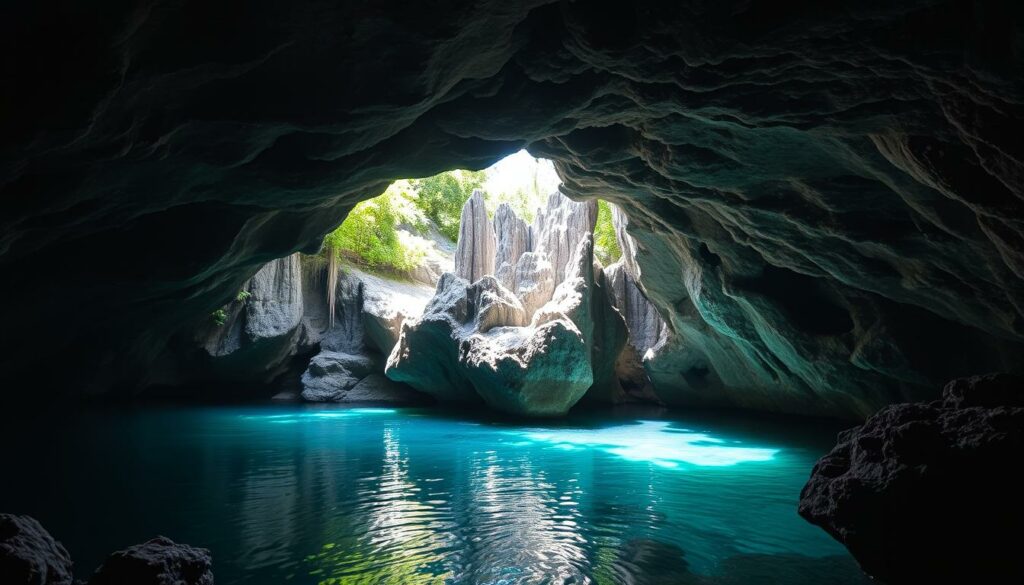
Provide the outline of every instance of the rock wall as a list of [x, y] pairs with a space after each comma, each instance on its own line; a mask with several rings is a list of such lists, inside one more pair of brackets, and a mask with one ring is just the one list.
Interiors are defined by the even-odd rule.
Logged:
[[104, 8], [22, 1], [3, 4], [4, 112], [0, 120], [0, 267], [6, 279], [0, 300], [2, 388], [36, 388], [52, 354], [62, 355], [62, 366], [34, 396], [49, 400], [55, 391], [100, 392], [174, 380], [172, 348], [268, 261], [299, 251], [311, 252], [356, 202], [379, 193], [394, 178], [427, 176], [449, 168], [483, 168], [519, 148], [553, 159], [570, 198], [610, 197], [629, 217], [644, 289], [678, 339], [679, 362], [657, 371], [671, 403], [862, 417], [891, 402], [935, 396], [946, 379], [985, 371], [1021, 369], [1024, 358], [1024, 175], [1019, 138], [1024, 132], [1020, 3], [925, 0], [889, 3], [733, 1], [629, 2], [435, 3], [424, 9], [389, 0], [372, 4], [262, 3], [238, 6], [186, 0], [171, 5], [144, 0]]
[[[418, 317], [430, 296], [430, 290], [422, 285], [391, 280], [346, 265], [339, 270], [333, 321], [329, 317], [325, 280], [327, 271], [318, 257], [301, 258], [298, 253], [266, 264], [242, 289], [246, 293], [222, 308], [227, 317], [223, 324], [205, 323], [196, 335], [205, 359], [188, 367], [195, 382], [212, 382], [245, 388], [254, 398], [262, 388], [283, 389], [275, 398], [280, 400], [301, 398], [312, 402], [386, 402], [423, 403], [425, 397], [415, 395], [408, 387], [388, 381], [382, 377], [384, 359], [397, 342], [400, 326], [404, 319]], [[289, 372], [297, 366], [304, 369], [296, 391], [289, 390]], [[372, 375], [377, 376], [356, 390], [356, 386]]]

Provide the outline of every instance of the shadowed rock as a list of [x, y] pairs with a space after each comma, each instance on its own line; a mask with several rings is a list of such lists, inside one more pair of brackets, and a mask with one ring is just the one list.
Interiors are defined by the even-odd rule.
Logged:
[[[4, 112], [0, 125], [0, 262], [5, 278], [0, 318], [8, 333], [0, 339], [0, 388], [37, 388], [53, 353], [65, 364], [31, 397], [48, 401], [56, 392], [99, 392], [181, 380], [178, 349], [192, 346], [190, 333], [267, 262], [299, 250], [312, 252], [358, 201], [380, 194], [392, 179], [429, 176], [451, 168], [480, 169], [521, 148], [553, 160], [570, 198], [607, 198], [628, 214], [643, 290], [671, 327], [674, 362], [649, 372], [660, 397], [673, 405], [734, 407], [863, 418], [889, 403], [936, 398], [944, 381], [980, 371], [1021, 370], [1024, 359], [1024, 174], [1018, 138], [1024, 134], [1020, 39], [1024, 18], [1019, 3], [934, 0], [883, 3], [815, 2], [521, 2], [439, 3], [410, 11], [409, 2], [377, 1], [369, 18], [362, 4], [257, 3], [240, 12], [192, 0], [150, 9], [152, 2], [122, 3], [91, 12], [78, 3], [4, 2], [6, 54]], [[52, 258], [60, 258], [60, 281], [53, 277]]]
[[33, 517], [0, 513], [0, 581], [5, 585], [72, 585], [72, 562], [66, 549], [50, 535]]
[[213, 585], [212, 561], [208, 550], [175, 543], [170, 539], [160, 536], [149, 541], [111, 554], [99, 568], [88, 582], [89, 585]]
[[1021, 583], [1024, 579], [1021, 527], [1024, 522], [1024, 504], [1018, 462], [1024, 449], [1024, 381], [1018, 377], [991, 375], [955, 380], [946, 386], [943, 401], [892, 405], [871, 416], [865, 424], [839, 434], [837, 446], [816, 464], [800, 498], [799, 514], [841, 541], [869, 574], [889, 584], [933, 582], [970, 583]]

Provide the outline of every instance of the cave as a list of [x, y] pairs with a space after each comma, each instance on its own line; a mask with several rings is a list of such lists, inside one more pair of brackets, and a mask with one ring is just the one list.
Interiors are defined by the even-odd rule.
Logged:
[[[52, 5], [16, 0], [0, 8], [4, 57], [0, 112], [0, 324], [0, 382], [7, 409], [0, 441], [7, 480], [0, 485], [0, 582], [9, 583], [278, 583], [816, 583], [1021, 582], [1024, 510], [1013, 468], [1024, 439], [1024, 7], [1008, 0], [920, 0], [862, 4], [753, 0], [608, 3], [558, 1], [404, 3], [127, 1]], [[516, 160], [544, 166], [549, 180], [525, 206], [490, 182]], [[440, 177], [463, 190], [436, 212], [430, 185]], [[365, 243], [387, 217], [389, 241]]]

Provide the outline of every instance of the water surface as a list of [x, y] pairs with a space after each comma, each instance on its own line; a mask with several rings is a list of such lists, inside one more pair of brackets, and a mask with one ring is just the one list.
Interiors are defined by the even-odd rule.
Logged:
[[832, 445], [835, 429], [755, 420], [593, 413], [558, 422], [514, 423], [410, 409], [340, 409], [291, 406], [171, 408], [105, 411], [41, 420], [18, 420], [10, 412], [0, 452], [10, 473], [0, 485], [0, 510], [35, 515], [70, 551], [82, 578], [111, 551], [163, 534], [177, 541], [212, 549], [217, 584], [620, 583], [778, 584], [865, 583], [844, 548], [796, 515], [796, 499], [814, 461]]

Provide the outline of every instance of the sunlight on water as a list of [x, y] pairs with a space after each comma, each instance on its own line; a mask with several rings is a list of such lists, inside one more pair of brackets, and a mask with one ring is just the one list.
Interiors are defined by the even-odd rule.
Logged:
[[529, 430], [516, 432], [534, 441], [550, 443], [558, 449], [596, 448], [628, 460], [649, 462], [664, 467], [676, 468], [681, 464], [712, 467], [729, 466], [744, 462], [769, 461], [778, 453], [778, 449], [742, 447], [704, 433], [692, 432], [685, 429], [672, 429], [669, 422], [655, 421], [638, 421], [638, 424], [617, 426], [599, 429]]
[[[696, 418], [643, 420], [583, 415], [545, 425], [460, 417], [438, 411], [382, 408], [276, 407], [272, 409], [196, 408], [100, 413], [55, 426], [24, 424], [11, 431], [19, 438], [0, 442], [0, 453], [20, 481], [0, 483], [0, 498], [12, 511], [34, 515], [75, 555], [76, 567], [94, 568], [112, 551], [158, 534], [211, 550], [218, 585], [493, 584], [512, 585], [649, 583], [719, 585], [837, 583], [863, 585], [857, 567], [840, 545], [796, 514], [797, 496], [815, 460], [833, 443], [833, 431], [810, 443], [797, 425], [782, 425], [767, 433], [763, 425], [729, 426]], [[47, 457], [25, 457], [25, 443], [39, 447]], [[139, 494], [160, 494], [159, 504]]]

